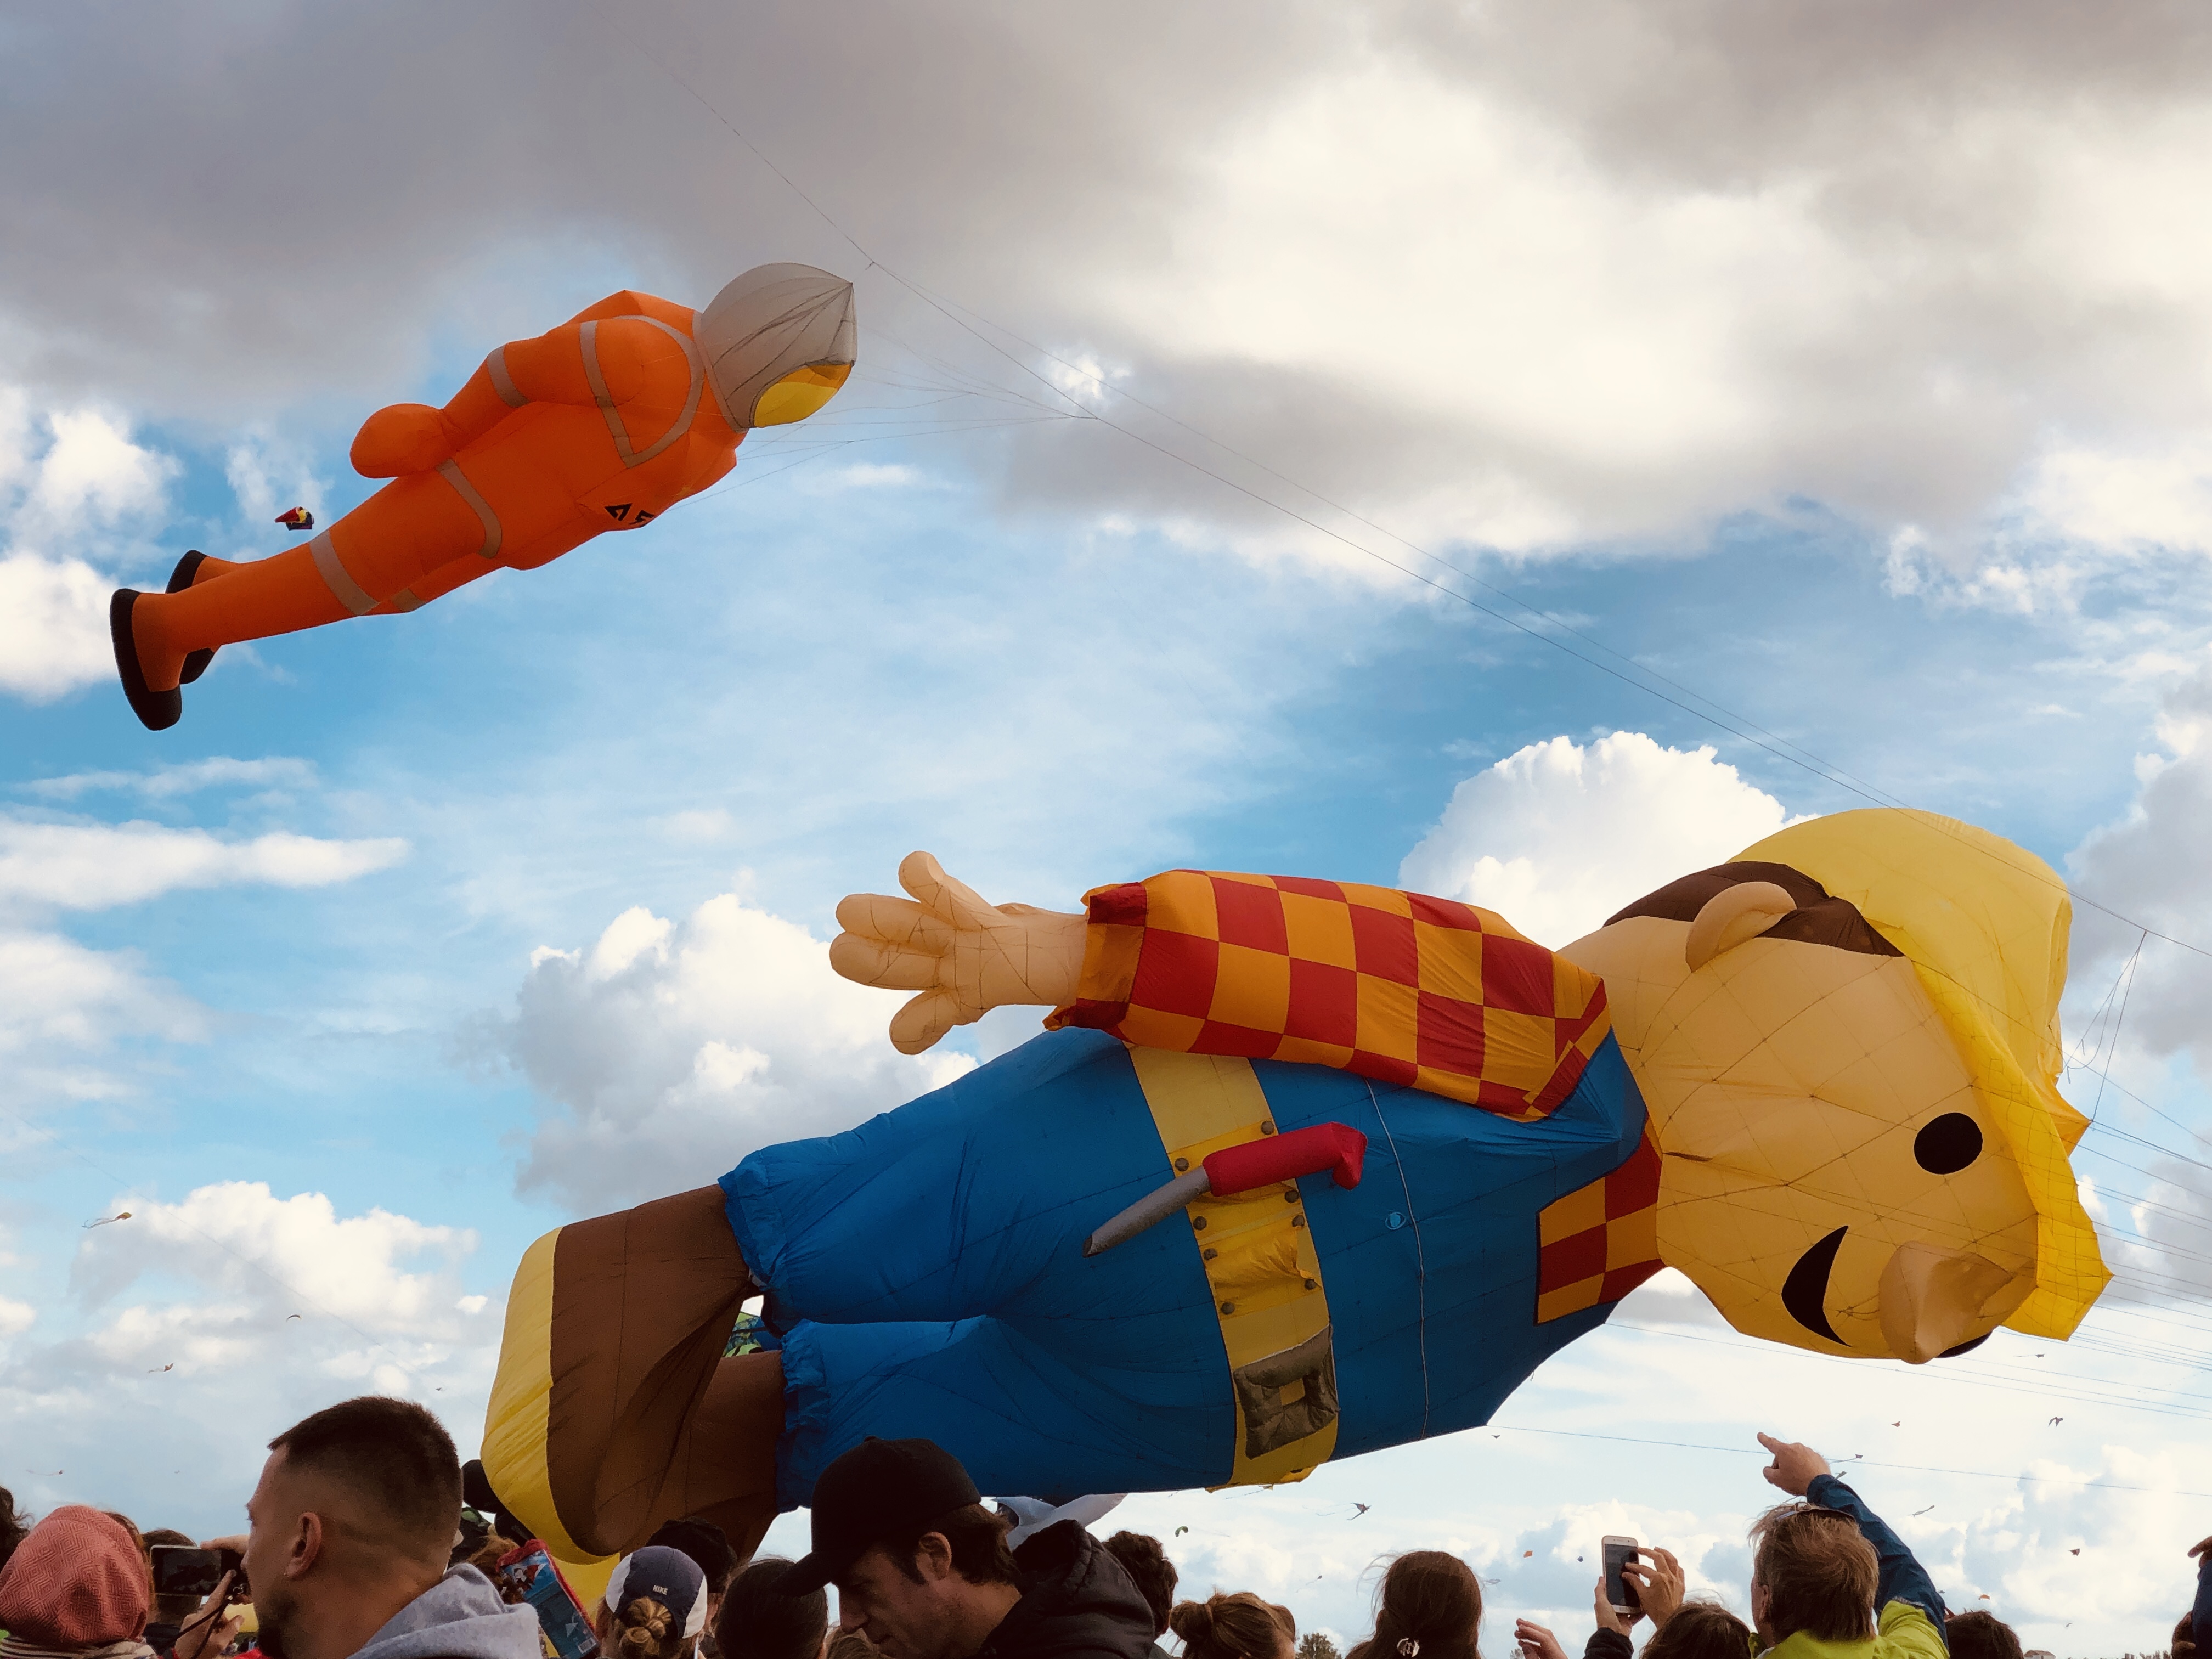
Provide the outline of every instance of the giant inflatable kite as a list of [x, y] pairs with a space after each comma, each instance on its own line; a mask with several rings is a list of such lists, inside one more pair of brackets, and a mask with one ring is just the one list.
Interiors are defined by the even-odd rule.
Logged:
[[537, 568], [602, 532], [638, 530], [726, 475], [747, 431], [802, 420], [821, 408], [848, 380], [856, 359], [852, 285], [811, 266], [785, 264], [760, 266], [731, 281], [702, 311], [628, 290], [609, 296], [544, 336], [498, 347], [445, 408], [400, 404], [375, 411], [356, 436], [350, 459], [363, 477], [393, 480], [305, 544], [260, 561], [234, 563], [191, 551], [180, 560], [163, 595], [120, 589], [111, 599], [111, 629], [119, 676], [132, 709], [149, 729], [173, 726], [181, 715], [180, 685], [199, 678], [221, 645], [308, 629], [357, 616], [409, 612], [497, 568]]
[[[1323, 1462], [1481, 1425], [1532, 1371], [1664, 1264], [1680, 1268], [1739, 1331], [1821, 1353], [1925, 1362], [1971, 1349], [1999, 1325], [2052, 1339], [2070, 1334], [2108, 1279], [2067, 1162], [2086, 1122], [2056, 1091], [2069, 907], [2060, 879], [2039, 860], [1984, 831], [1925, 813], [1869, 810], [1802, 823], [1644, 897], [1556, 954], [1474, 906], [1351, 883], [1183, 871], [1092, 890], [1081, 915], [988, 904], [917, 854], [900, 871], [912, 899], [848, 897], [831, 961], [850, 978], [919, 991], [892, 1024], [894, 1042], [912, 1053], [995, 1005], [1048, 1004], [1049, 1034], [848, 1133], [756, 1152], [714, 1186], [557, 1230], [528, 1251], [514, 1285], [483, 1448], [493, 1486], [558, 1552], [580, 1559], [633, 1547], [669, 1515], [707, 1513], [743, 1543], [808, 1496], [821, 1468], [866, 1435], [931, 1437], [955, 1450], [985, 1490], [1043, 1497], [1297, 1480]], [[766, 1297], [757, 1344], [726, 1341], [753, 1296]]]

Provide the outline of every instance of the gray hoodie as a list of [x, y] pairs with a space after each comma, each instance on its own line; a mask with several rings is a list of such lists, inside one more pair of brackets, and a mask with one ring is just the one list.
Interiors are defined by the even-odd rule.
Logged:
[[354, 1659], [544, 1659], [538, 1618], [531, 1607], [506, 1605], [487, 1578], [473, 1566], [451, 1567], [438, 1583], [402, 1608], [354, 1656]]

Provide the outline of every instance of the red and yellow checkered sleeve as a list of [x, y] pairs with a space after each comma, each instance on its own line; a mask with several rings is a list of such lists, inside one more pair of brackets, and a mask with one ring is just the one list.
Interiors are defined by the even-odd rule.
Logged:
[[1079, 996], [1046, 1023], [1096, 1028], [1148, 1048], [1329, 1065], [1382, 1082], [1407, 1085], [1510, 1116], [1542, 1117], [1565, 1100], [1610, 1027], [1601, 981], [1523, 937], [1495, 914], [1459, 902], [1378, 887], [1291, 878], [1181, 870], [1086, 894], [1089, 927]]

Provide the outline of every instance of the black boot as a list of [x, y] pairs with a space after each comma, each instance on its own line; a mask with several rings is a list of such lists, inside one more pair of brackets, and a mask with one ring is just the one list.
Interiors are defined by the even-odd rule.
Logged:
[[112, 596], [110, 615], [112, 640], [121, 684], [133, 711], [148, 729], [158, 731], [174, 726], [181, 717], [181, 694], [177, 689], [157, 692], [148, 688], [136, 645], [131, 620], [136, 600], [143, 596], [137, 590], [120, 589]]
[[[207, 556], [195, 549], [183, 555], [171, 574], [165, 592], [173, 594], [193, 586], [198, 571]], [[180, 684], [192, 684], [204, 673], [216, 652], [215, 647], [196, 649], [185, 655], [180, 675]]]

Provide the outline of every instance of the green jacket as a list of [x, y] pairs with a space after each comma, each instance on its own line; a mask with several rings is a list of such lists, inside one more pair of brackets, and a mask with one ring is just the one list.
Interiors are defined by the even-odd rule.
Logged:
[[1882, 1607], [1874, 1638], [1856, 1641], [1825, 1640], [1801, 1630], [1767, 1650], [1761, 1659], [1948, 1659], [1948, 1647], [1943, 1636], [1921, 1607], [1904, 1600], [1892, 1600]]

